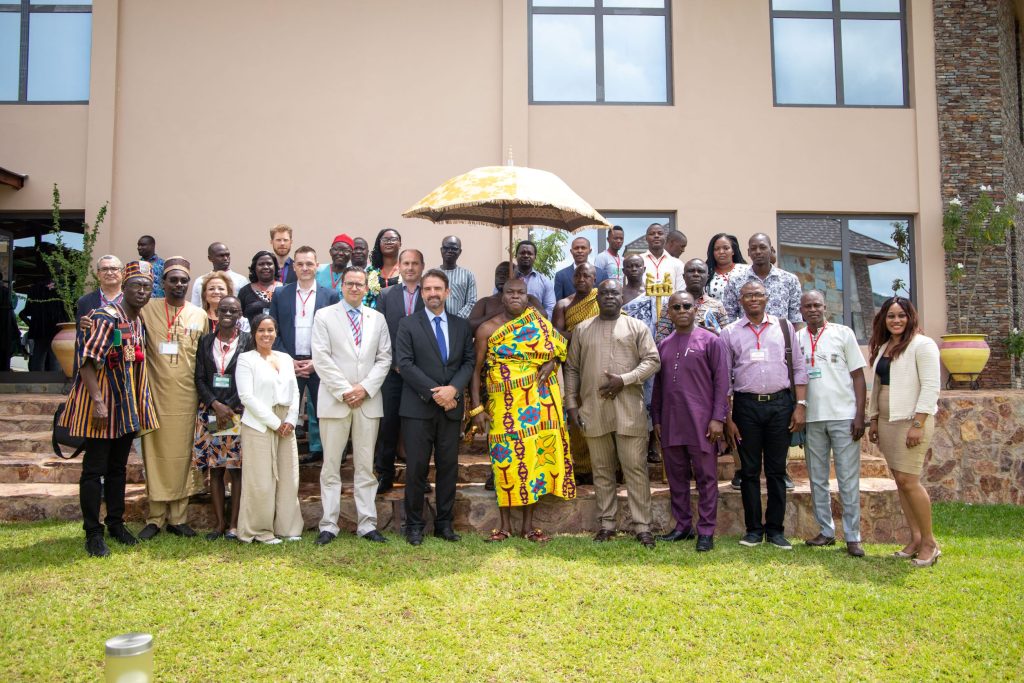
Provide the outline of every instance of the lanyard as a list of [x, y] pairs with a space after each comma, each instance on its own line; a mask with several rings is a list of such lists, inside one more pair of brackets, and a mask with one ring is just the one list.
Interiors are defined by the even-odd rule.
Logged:
[[655, 262], [653, 255], [648, 252], [649, 259], [654, 266], [655, 271], [654, 276], [656, 281], [660, 279], [660, 266], [666, 258], [667, 254], [663, 253], [661, 257]]
[[818, 332], [817, 336], [811, 334], [808, 328], [808, 336], [810, 340], [811, 356], [811, 362], [812, 368], [815, 364], [815, 352], [818, 341], [824, 332], [827, 326], [827, 322], [823, 322], [821, 329]]
[[312, 295], [314, 294], [315, 290], [311, 288], [307, 293], [305, 297], [302, 296], [302, 292], [297, 287], [296, 292], [298, 298], [302, 304], [301, 316], [305, 317], [306, 304]]
[[220, 375], [226, 375], [226, 368], [229, 362], [229, 351], [231, 346], [235, 341], [238, 336], [238, 330], [236, 327], [231, 338], [227, 343], [224, 343], [218, 338], [214, 340], [214, 352], [215, 360], [216, 362], [217, 350], [217, 346], [222, 344], [221, 361], [217, 366]]
[[341, 272], [336, 280], [335, 277], [334, 272], [329, 265], [328, 270], [330, 274], [332, 288], [336, 290], [338, 289], [338, 285], [343, 279], [344, 275], [344, 271]]
[[608, 255], [614, 260], [616, 264], [617, 272], [621, 272], [621, 256], [614, 254], [612, 254], [610, 250], [607, 250]]
[[412, 315], [415, 303], [416, 289], [410, 294], [403, 286], [403, 293], [405, 297], [406, 311], [406, 315]]
[[766, 319], [759, 328], [755, 328], [754, 324], [750, 323], [748, 327], [755, 335], [757, 339], [757, 349], [760, 350], [761, 349], [760, 340], [761, 335], [770, 323]]
[[118, 304], [122, 301], [123, 297], [123, 293], [120, 293], [112, 299], [108, 299], [103, 293], [100, 289], [100, 295], [102, 304], [106, 306]]
[[172, 338], [172, 334], [177, 320], [185, 306], [179, 307], [173, 317], [170, 314], [170, 310], [165, 300], [165, 319], [167, 322], [168, 327], [167, 336], [167, 341], [171, 342]]

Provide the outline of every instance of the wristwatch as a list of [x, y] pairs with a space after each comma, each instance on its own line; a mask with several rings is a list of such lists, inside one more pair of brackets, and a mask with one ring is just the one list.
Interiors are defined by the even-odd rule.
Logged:
[[922, 428], [923, 424], [920, 420], [914, 419], [912, 422], [912, 427], [917, 428]]
[[807, 405], [807, 401], [803, 399], [801, 399], [796, 401], [797, 405], [800, 405], [806, 407]]

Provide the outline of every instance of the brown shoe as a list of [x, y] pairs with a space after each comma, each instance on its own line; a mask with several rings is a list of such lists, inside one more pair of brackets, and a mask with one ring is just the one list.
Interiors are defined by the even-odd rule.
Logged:
[[846, 549], [847, 553], [851, 556], [860, 558], [865, 556], [865, 552], [863, 548], [862, 543], [858, 542], [848, 542], [846, 545]]
[[817, 536], [811, 539], [805, 540], [806, 545], [814, 547], [822, 547], [834, 545], [836, 541], [835, 537], [830, 537], [819, 533]]
[[594, 542], [606, 542], [611, 540], [617, 535], [617, 531], [613, 529], [602, 529], [597, 532], [593, 538]]
[[637, 541], [647, 548], [651, 549], [656, 547], [656, 541], [654, 536], [649, 532], [641, 532], [636, 535]]

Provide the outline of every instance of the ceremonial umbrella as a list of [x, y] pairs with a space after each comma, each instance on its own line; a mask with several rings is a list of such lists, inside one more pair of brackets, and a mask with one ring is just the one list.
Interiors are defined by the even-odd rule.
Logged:
[[537, 169], [509, 165], [478, 168], [448, 180], [402, 214], [406, 217], [424, 218], [435, 223], [461, 223], [489, 225], [509, 228], [509, 252], [510, 268], [514, 261], [512, 228], [517, 225], [542, 226], [574, 232], [590, 227], [612, 227], [605, 219], [555, 174]]

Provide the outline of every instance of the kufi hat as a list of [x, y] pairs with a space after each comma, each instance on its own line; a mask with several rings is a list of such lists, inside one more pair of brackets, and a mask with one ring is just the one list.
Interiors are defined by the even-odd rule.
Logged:
[[190, 277], [190, 262], [183, 257], [175, 256], [165, 259], [164, 264], [164, 278], [172, 271], [178, 271], [183, 272]]
[[136, 260], [125, 264], [124, 273], [124, 282], [132, 278], [143, 278], [151, 282], [153, 279], [153, 270], [151, 264], [146, 261], [140, 261]]
[[336, 236], [332, 242], [332, 246], [340, 242], [346, 243], [350, 248], [354, 248], [354, 242], [352, 238], [346, 234], [343, 233]]

